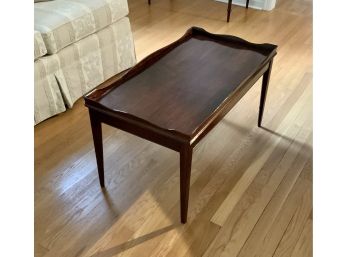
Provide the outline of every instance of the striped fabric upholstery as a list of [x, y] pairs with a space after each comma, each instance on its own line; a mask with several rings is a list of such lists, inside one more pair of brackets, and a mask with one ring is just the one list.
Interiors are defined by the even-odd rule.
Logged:
[[40, 57], [44, 56], [47, 52], [47, 50], [45, 46], [44, 42], [40, 33], [41, 32], [35, 31], [34, 32], [34, 60], [35, 60]]
[[52, 56], [46, 56], [40, 58], [34, 62], [34, 120], [35, 124], [36, 124], [52, 116], [62, 112], [66, 110], [62, 95], [61, 94], [58, 83], [56, 79], [55, 74], [59, 69], [59, 59], [54, 55]]
[[50, 55], [56, 53], [61, 49], [83, 38], [104, 28], [114, 22], [115, 22], [128, 14], [128, 5], [127, 0], [57, 0], [53, 1], [35, 3], [34, 8], [34, 14], [35, 20], [34, 24], [35, 30], [40, 31], [46, 45], [47, 51]]
[[[65, 110], [63, 103], [70, 108], [73, 106], [74, 102], [87, 92], [111, 77], [133, 66], [136, 62], [134, 44], [128, 17], [125, 17], [115, 23], [63, 49], [56, 54], [43, 57], [35, 62], [35, 71], [37, 75], [41, 74], [44, 78], [48, 71], [53, 71], [53, 76], [50, 75], [46, 80], [47, 85], [43, 85], [42, 79], [35, 77], [35, 103], [43, 103], [39, 106], [35, 105], [35, 124], [55, 114]], [[47, 62], [48, 58], [51, 62]]]
[[59, 58], [61, 70], [57, 77], [60, 84], [63, 96], [68, 107], [72, 107], [73, 103], [84, 94], [97, 86], [112, 76], [132, 66], [136, 63], [133, 39], [128, 18], [124, 17], [119, 21], [96, 33], [63, 49], [57, 54]]

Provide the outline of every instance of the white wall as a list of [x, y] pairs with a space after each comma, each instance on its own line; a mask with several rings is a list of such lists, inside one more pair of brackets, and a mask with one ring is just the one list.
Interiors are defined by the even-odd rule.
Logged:
[[[277, 0], [250, 0], [249, 3], [249, 8], [252, 8], [261, 10], [265, 10], [269, 11], [273, 9], [275, 7], [276, 1]], [[246, 5], [246, 0], [234, 0], [231, 2], [235, 5], [237, 5], [245, 7]], [[214, 0], [217, 1], [227, 3], [228, 3], [228, 0]]]

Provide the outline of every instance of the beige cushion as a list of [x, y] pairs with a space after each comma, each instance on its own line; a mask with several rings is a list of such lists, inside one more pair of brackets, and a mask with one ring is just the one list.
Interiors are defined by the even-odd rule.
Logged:
[[34, 60], [35, 60], [40, 57], [44, 56], [47, 52], [47, 50], [44, 43], [43, 39], [40, 32], [36, 31], [34, 31]]
[[34, 25], [35, 29], [41, 32], [44, 41], [49, 54], [53, 54], [57, 52], [61, 49], [93, 33], [98, 31], [114, 22], [115, 22], [128, 14], [128, 7], [127, 0], [54, 0], [56, 1], [41, 2], [34, 5], [34, 11], [35, 21]]

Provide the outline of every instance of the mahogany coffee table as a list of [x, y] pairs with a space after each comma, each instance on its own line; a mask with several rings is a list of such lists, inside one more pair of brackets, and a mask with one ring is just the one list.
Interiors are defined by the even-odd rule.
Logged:
[[95, 89], [84, 96], [85, 104], [89, 109], [90, 119], [94, 142], [100, 185], [104, 188], [103, 148], [101, 123], [107, 124], [161, 145], [176, 151], [180, 153], [180, 182], [181, 222], [186, 224], [188, 205], [192, 155], [193, 148], [231, 109], [255, 83], [263, 75], [258, 121], [258, 126], [261, 126], [264, 107], [273, 59], [276, 54], [277, 45], [268, 44], [254, 44], [233, 36], [211, 34], [200, 28], [192, 27], [181, 38], [169, 45], [153, 53], [132, 68], [120, 79], [111, 80], [106, 87], [99, 89]]

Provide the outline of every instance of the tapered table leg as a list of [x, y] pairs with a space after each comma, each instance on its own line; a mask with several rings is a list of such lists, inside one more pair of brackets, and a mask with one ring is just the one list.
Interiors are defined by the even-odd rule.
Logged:
[[191, 172], [192, 156], [192, 147], [188, 145], [188, 146], [183, 147], [181, 151], [180, 152], [180, 191], [181, 213], [181, 223], [185, 224], [187, 222], [188, 204], [189, 199], [190, 179]]
[[148, 5], [151, 5], [151, 0], [148, 0]]
[[259, 110], [258, 123], [258, 127], [261, 127], [264, 110], [265, 103], [267, 95], [268, 87], [270, 79], [271, 72], [273, 60], [271, 60], [269, 66], [268, 70], [264, 73], [262, 81], [262, 86], [260, 100]]
[[98, 119], [91, 109], [89, 112], [90, 116], [90, 121], [92, 130], [94, 145], [96, 158], [98, 171], [100, 185], [103, 189], [105, 187], [104, 178], [104, 172], [103, 153], [103, 149], [102, 132], [102, 128], [100, 120]]
[[231, 10], [232, 0], [230, 0], [228, 1], [227, 16], [227, 22], [229, 22], [230, 18]]
[[249, 4], [249, 0], [247, 0], [246, 3], [246, 8], [248, 9]]

